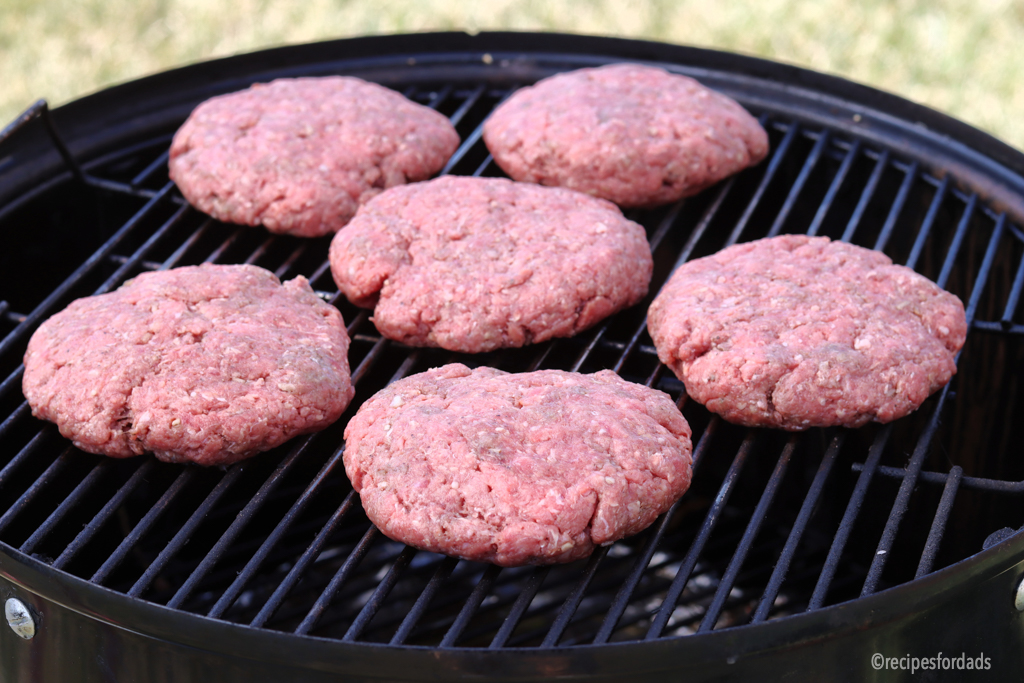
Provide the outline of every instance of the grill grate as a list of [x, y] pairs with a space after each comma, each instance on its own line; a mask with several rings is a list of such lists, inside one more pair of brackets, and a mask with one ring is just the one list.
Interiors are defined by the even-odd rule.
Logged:
[[[1024, 472], [1008, 459], [1008, 433], [1019, 394], [1011, 369], [1024, 367], [1024, 232], [952, 176], [931, 174], [920, 161], [808, 121], [766, 110], [760, 114], [773, 143], [769, 160], [677, 205], [628, 215], [648, 230], [655, 258], [654, 291], [644, 303], [573, 339], [467, 357], [433, 349], [413, 350], [380, 337], [365, 313], [339, 297], [324, 259], [330, 239], [302, 240], [219, 223], [187, 207], [165, 175], [169, 135], [162, 134], [78, 167], [40, 105], [31, 114], [43, 116], [71, 171], [67, 179], [0, 213], [2, 230], [57, 206], [96, 214], [89, 226], [102, 236], [45, 296], [9, 288], [0, 308], [0, 541], [60, 570], [135, 598], [226, 621], [347, 641], [452, 648], [560, 647], [679, 636], [779, 618], [874, 593], [942, 568], [980, 550], [985, 537], [1003, 527], [1024, 525], [1019, 504]], [[591, 372], [603, 367], [672, 395], [695, 431], [694, 487], [648, 530], [568, 566], [505, 569], [446, 558], [391, 542], [368, 523], [340, 467], [343, 427], [361, 400], [400, 377], [455, 360], [513, 371], [559, 368]], [[356, 402], [335, 426], [223, 471], [160, 463], [149, 457], [115, 461], [78, 452], [50, 426], [34, 420], [20, 394], [20, 358], [32, 330], [75, 297], [109, 291], [139, 272], [206, 261], [256, 263], [286, 279], [304, 273], [321, 297], [339, 306], [349, 326]], [[644, 324], [646, 305], [676, 265], [735, 243], [786, 232], [820, 234], [885, 251], [963, 298], [971, 329], [955, 381], [913, 415], [892, 425], [789, 434], [731, 426], [687, 399], [680, 383], [660, 365]], [[464, 139], [444, 173], [501, 176], [481, 141], [482, 120], [517, 87], [443, 83], [408, 87], [404, 94], [448, 115]], [[990, 446], [988, 460], [967, 459], [980, 440]]]

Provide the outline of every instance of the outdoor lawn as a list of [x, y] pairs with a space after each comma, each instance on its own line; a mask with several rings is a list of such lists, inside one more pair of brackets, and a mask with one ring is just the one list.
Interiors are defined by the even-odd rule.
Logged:
[[737, 2], [698, 0], [495, 0], [470, 4], [453, 0], [307, 0], [300, 2], [269, 0], [0, 0], [0, 127], [38, 98], [47, 98], [54, 106], [107, 86], [180, 65], [276, 45], [362, 35], [440, 30], [488, 30], [557, 31], [641, 38], [722, 49], [765, 57], [851, 78], [934, 107], [988, 131], [1020, 149], [1024, 144], [1024, 48], [1024, 2], [1007, 0], [742, 0]]

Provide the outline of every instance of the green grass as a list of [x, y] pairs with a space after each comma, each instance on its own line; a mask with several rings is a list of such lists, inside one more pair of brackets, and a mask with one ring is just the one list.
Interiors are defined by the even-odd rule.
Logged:
[[491, 30], [558, 31], [641, 38], [720, 49], [761, 56], [847, 77], [931, 106], [988, 131], [1020, 149], [1024, 143], [1024, 48], [1024, 2], [1007, 0], [743, 0], [735, 2], [708, 0], [494, 0], [472, 4], [445, 0], [398, 0], [371, 3], [365, 0], [308, 0], [301, 2], [269, 0], [0, 0], [0, 123], [7, 122], [37, 98], [45, 97], [55, 106], [109, 85], [197, 61], [279, 45], [351, 36], [435, 30]]

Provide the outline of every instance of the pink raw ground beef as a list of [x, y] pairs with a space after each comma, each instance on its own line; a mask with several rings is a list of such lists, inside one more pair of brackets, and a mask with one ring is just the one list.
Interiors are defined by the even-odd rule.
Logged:
[[671, 74], [662, 69], [634, 64], [618, 64], [555, 75], [517, 92], [497, 108], [484, 124], [484, 140], [499, 166], [516, 180], [568, 187], [630, 207], [665, 204], [694, 193], [765, 158], [768, 150], [768, 136], [758, 122], [735, 101], [708, 89], [689, 77]]
[[29, 340], [22, 388], [35, 416], [55, 422], [63, 435], [84, 451], [124, 458], [152, 451], [160, 460], [221, 466], [275, 447], [294, 436], [323, 429], [338, 418], [353, 396], [347, 359], [348, 337], [338, 309], [321, 301], [301, 276], [283, 284], [271, 273], [256, 266], [201, 266], [141, 274], [112, 293], [80, 299], [44, 323]]
[[346, 224], [360, 204], [385, 188], [428, 178], [442, 168], [459, 144], [459, 135], [445, 116], [384, 87], [355, 78], [338, 77], [282, 79], [208, 100], [197, 108], [173, 138], [170, 155], [170, 174], [189, 203], [220, 220], [248, 225], [264, 225], [269, 231], [310, 237], [333, 233]]
[[455, 351], [478, 352], [571, 336], [615, 312], [638, 302], [647, 292], [652, 270], [650, 247], [642, 227], [624, 218], [615, 205], [573, 191], [512, 182], [506, 179], [445, 176], [432, 181], [390, 189], [362, 207], [349, 226], [334, 237], [329, 254], [333, 276], [342, 292], [355, 304], [374, 308], [374, 323], [384, 336], [415, 346], [435, 346]]
[[959, 299], [905, 266], [895, 265], [882, 253], [820, 237], [788, 235], [728, 247], [717, 254], [681, 265], [649, 308], [648, 325], [660, 358], [683, 381], [690, 396], [733, 423], [795, 430], [834, 425], [857, 427], [869, 421], [890, 422], [915, 410], [929, 395], [945, 385], [956, 371], [954, 357], [966, 339], [965, 311]]
[[691, 476], [691, 429], [671, 399], [661, 392], [624, 381], [610, 370], [586, 375], [553, 370], [519, 374], [453, 364], [397, 381], [366, 401], [346, 427], [345, 469], [370, 519], [390, 538], [430, 551], [507, 566], [569, 562], [589, 555], [594, 549], [645, 529], [688, 489]]

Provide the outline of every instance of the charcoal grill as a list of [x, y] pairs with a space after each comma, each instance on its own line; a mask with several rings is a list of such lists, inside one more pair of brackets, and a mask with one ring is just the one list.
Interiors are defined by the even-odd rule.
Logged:
[[[729, 54], [653, 43], [574, 36], [489, 33], [376, 37], [283, 48], [188, 67], [116, 87], [54, 110], [40, 102], [0, 134], [0, 593], [25, 605], [35, 636], [26, 640], [0, 622], [0, 679], [12, 681], [592, 680], [884, 680], [870, 656], [986, 655], [1000, 680], [1024, 673], [1022, 616], [1013, 603], [1024, 573], [1024, 468], [1013, 430], [1024, 414], [1024, 230], [1024, 156], [974, 128], [894, 96], [801, 69]], [[338, 296], [326, 262], [328, 239], [302, 240], [219, 223], [187, 206], [166, 175], [170, 136], [200, 100], [278, 77], [347, 74], [382, 83], [448, 115], [464, 140], [444, 173], [501, 176], [481, 142], [481, 122], [513, 90], [559, 71], [625, 60], [656, 64], [696, 78], [742, 102], [768, 129], [772, 152], [763, 163], [675, 205], [628, 214], [646, 227], [656, 260], [652, 294], [643, 303], [572, 339], [475, 356], [406, 347], [380, 338], [367, 315]], [[511, 370], [607, 368], [672, 395], [694, 428], [695, 470], [693, 488], [649, 529], [573, 565], [502, 569], [417, 551], [384, 538], [366, 519], [340, 465], [343, 427], [359, 403], [396, 378], [452, 361]], [[356, 401], [336, 425], [224, 470], [164, 464], [147, 457], [113, 461], [79, 452], [50, 425], [33, 419], [20, 391], [22, 353], [34, 328], [75, 298], [111, 290], [141, 271], [205, 262], [256, 263], [287, 279], [304, 273], [321, 296], [340, 308], [349, 327]], [[686, 398], [681, 384], [659, 363], [643, 323], [646, 307], [675, 265], [739, 242], [781, 233], [821, 234], [883, 251], [959, 295], [971, 328], [953, 382], [912, 415], [892, 424], [791, 434], [729, 425]], [[963, 680], [964, 672], [939, 670], [933, 680]]]

